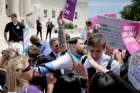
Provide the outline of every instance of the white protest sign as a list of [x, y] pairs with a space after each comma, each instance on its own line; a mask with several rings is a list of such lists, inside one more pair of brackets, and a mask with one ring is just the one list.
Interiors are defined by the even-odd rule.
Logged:
[[137, 90], [140, 90], [140, 51], [139, 51], [135, 53], [130, 57], [129, 61], [128, 72], [128, 78], [129, 80], [132, 84]]
[[107, 17], [103, 16], [97, 16], [97, 24], [100, 24], [101, 25], [101, 29], [100, 29], [102, 34], [103, 34], [104, 37], [106, 41], [108, 46], [114, 48], [126, 49], [121, 37], [121, 32], [120, 34], [121, 26], [121, 20]]

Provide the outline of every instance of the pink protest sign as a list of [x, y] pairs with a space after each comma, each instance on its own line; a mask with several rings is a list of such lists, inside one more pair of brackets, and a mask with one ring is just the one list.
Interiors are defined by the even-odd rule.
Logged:
[[69, 19], [67, 20], [73, 21], [74, 16], [75, 12], [75, 8], [76, 6], [77, 0], [66, 0], [66, 2], [64, 10], [64, 18]]
[[135, 40], [137, 39], [135, 39], [138, 34], [140, 26], [140, 23], [136, 22], [122, 21], [121, 24], [121, 36], [124, 43], [130, 54], [136, 53], [135, 52], [140, 50], [140, 46], [138, 42]]
[[113, 18], [117, 18], [117, 14], [113, 13], [108, 13], [106, 14], [103, 15], [109, 17]]
[[97, 17], [98, 16], [93, 16], [92, 19], [92, 25], [95, 26], [96, 25]]

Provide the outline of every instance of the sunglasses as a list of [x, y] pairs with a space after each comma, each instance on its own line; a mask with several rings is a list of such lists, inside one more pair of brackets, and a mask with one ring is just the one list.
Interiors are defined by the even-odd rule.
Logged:
[[22, 71], [22, 72], [26, 72], [30, 70], [32, 70], [30, 69], [32, 68], [30, 64], [28, 67], [23, 70]]

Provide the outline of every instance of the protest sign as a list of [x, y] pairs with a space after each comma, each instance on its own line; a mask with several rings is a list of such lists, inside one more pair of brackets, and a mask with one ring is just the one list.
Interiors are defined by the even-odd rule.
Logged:
[[69, 19], [67, 20], [73, 21], [74, 16], [75, 12], [75, 8], [76, 6], [77, 0], [66, 0], [64, 11], [64, 18]]
[[112, 18], [117, 18], [117, 14], [113, 13], [107, 13], [105, 14], [104, 15], [104, 16]]
[[121, 23], [120, 25], [121, 21], [122, 20], [116, 19], [115, 19], [103, 16], [97, 16], [97, 24], [100, 24], [101, 25], [101, 29], [100, 29], [102, 34], [103, 34], [104, 37], [106, 41], [108, 46], [112, 48], [117, 48], [118, 50], [118, 48], [122, 49], [126, 49], [121, 37], [121, 32], [120, 34], [121, 27]]
[[121, 25], [121, 33], [122, 39], [124, 43], [130, 54], [132, 54], [139, 50], [140, 50], [140, 46], [138, 42], [137, 43], [136, 38], [137, 34], [138, 36], [140, 23], [136, 22], [129, 21], [125, 21], [123, 22], [122, 20]]
[[136, 52], [131, 56], [129, 60], [128, 71], [128, 78], [129, 80], [132, 84], [137, 90], [140, 90], [140, 51], [139, 51], [137, 52]]
[[97, 20], [97, 16], [93, 16], [92, 19], [92, 25], [96, 25]]

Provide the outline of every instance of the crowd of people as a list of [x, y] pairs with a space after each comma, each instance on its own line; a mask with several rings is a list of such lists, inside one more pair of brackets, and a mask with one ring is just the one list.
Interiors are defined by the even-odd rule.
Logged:
[[[117, 49], [110, 48], [106, 43], [104, 38], [100, 31], [100, 25], [95, 28], [92, 27], [92, 23], [90, 21], [86, 22], [86, 29], [87, 38], [83, 37], [71, 37], [67, 34], [65, 32], [64, 26], [65, 20], [63, 16], [63, 12], [61, 12], [57, 20], [59, 28], [58, 29], [58, 38], [50, 38], [49, 42], [41, 40], [37, 35], [32, 35], [29, 40], [31, 44], [26, 50], [26, 53], [22, 54], [19, 50], [11, 47], [2, 51], [0, 59], [0, 92], [3, 93], [139, 93], [140, 91], [135, 88], [131, 83], [128, 78], [127, 71], [128, 73], [128, 60], [130, 56], [129, 52], [127, 50]], [[5, 39], [9, 47], [13, 43], [18, 43], [22, 44], [23, 40], [24, 25], [17, 21], [17, 15], [13, 14], [11, 17], [12, 21], [6, 25], [4, 33]], [[41, 27], [37, 27], [38, 33], [42, 34], [41, 31]], [[47, 34], [53, 29], [47, 29]], [[7, 32], [9, 32], [9, 41], [7, 36]], [[37, 24], [40, 25], [39, 21], [37, 21]], [[51, 24], [49, 21], [47, 25]]]

